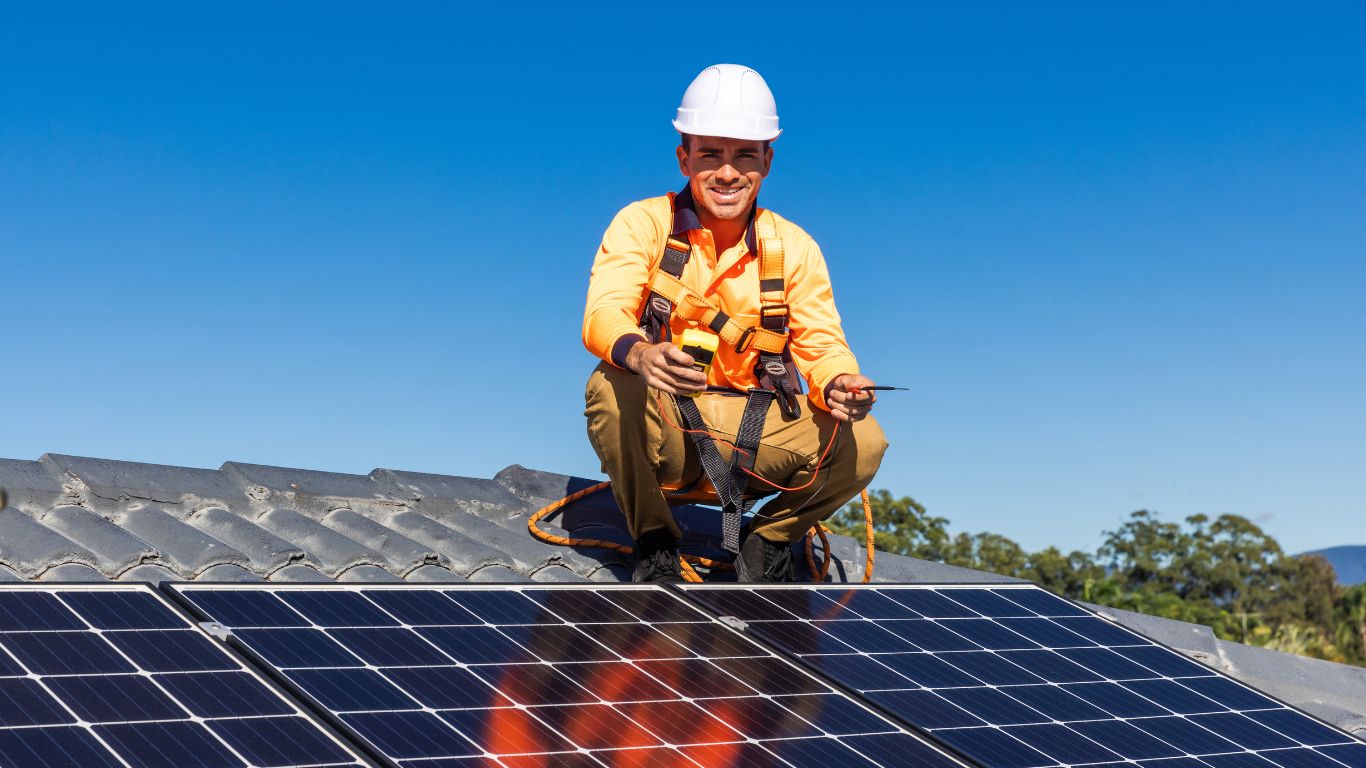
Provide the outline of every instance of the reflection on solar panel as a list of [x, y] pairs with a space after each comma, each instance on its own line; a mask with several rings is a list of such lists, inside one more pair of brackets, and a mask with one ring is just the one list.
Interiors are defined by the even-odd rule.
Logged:
[[205, 616], [230, 627], [233, 638], [377, 753], [405, 768], [572, 766], [803, 766], [814, 760], [840, 766], [905, 765], [951, 768], [962, 764], [892, 722], [715, 621], [661, 588], [631, 586], [591, 588], [380, 585], [186, 585], [173, 589]]
[[685, 594], [716, 613], [746, 621], [747, 630], [988, 768], [1031, 768], [1062, 765], [1119, 766], [1153, 768], [1359, 768], [1366, 765], [1366, 746], [1348, 735], [1035, 586], [950, 587], [946, 586], [884, 587], [684, 586]]
[[358, 757], [169, 606], [149, 587], [138, 585], [59, 586], [35, 584], [7, 584], [0, 588], [0, 767], [69, 766], [73, 768], [228, 768], [234, 766], [357, 766]]

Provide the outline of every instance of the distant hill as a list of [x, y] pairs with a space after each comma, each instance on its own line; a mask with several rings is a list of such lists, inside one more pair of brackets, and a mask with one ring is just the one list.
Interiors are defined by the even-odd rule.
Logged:
[[1343, 545], [1307, 552], [1303, 554], [1322, 556], [1334, 567], [1339, 583], [1345, 585], [1351, 585], [1366, 583], [1366, 545]]

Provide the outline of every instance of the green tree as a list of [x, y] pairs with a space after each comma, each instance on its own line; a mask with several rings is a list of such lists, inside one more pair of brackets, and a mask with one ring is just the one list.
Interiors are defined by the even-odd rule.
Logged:
[[[870, 503], [873, 515], [875, 546], [883, 551], [929, 560], [942, 561], [946, 559], [949, 540], [946, 518], [930, 516], [919, 502], [908, 496], [893, 498], [890, 492], [884, 489], [870, 492]], [[848, 505], [826, 521], [833, 531], [861, 540], [865, 538], [865, 513], [860, 501]]]
[[946, 556], [942, 559], [949, 564], [1014, 577], [1022, 575], [1027, 567], [1028, 554], [1018, 543], [1004, 536], [993, 533], [982, 532], [974, 534], [960, 533], [954, 536], [948, 546]]
[[1359, 584], [1342, 590], [1335, 603], [1335, 639], [1348, 658], [1356, 663], [1366, 663], [1366, 584]]
[[1093, 586], [1106, 578], [1105, 569], [1096, 563], [1090, 554], [1077, 550], [1065, 555], [1055, 547], [1051, 546], [1027, 556], [1026, 568], [1019, 576], [1034, 582], [1044, 588], [1061, 595], [1089, 600], [1088, 593]]

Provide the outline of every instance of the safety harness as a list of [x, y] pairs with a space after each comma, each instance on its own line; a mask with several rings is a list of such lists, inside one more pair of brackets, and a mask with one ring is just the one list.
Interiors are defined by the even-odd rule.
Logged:
[[[674, 397], [674, 402], [693, 441], [706, 476], [722, 505], [723, 548], [738, 554], [741, 518], [763, 494], [749, 494], [746, 471], [753, 471], [770, 404], [776, 399], [783, 418], [790, 421], [800, 416], [801, 379], [790, 354], [783, 247], [772, 212], [757, 208], [751, 224], [752, 243], [758, 254], [761, 305], [758, 324], [743, 327], [709, 299], [693, 291], [681, 281], [693, 249], [685, 231], [676, 231], [667, 238], [663, 257], [648, 281], [649, 292], [640, 324], [652, 344], [672, 340], [671, 321], [674, 316], [710, 329], [739, 354], [755, 348], [758, 352], [755, 374], [758, 386], [749, 389], [729, 467], [724, 463], [693, 397]], [[687, 189], [674, 199], [675, 208], [692, 205]]]

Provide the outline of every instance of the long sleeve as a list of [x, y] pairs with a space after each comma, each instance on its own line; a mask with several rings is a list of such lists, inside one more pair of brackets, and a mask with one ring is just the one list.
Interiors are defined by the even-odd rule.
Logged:
[[805, 246], [790, 274], [787, 295], [789, 311], [790, 350], [798, 368], [806, 378], [810, 389], [809, 398], [817, 406], [828, 410], [824, 397], [825, 387], [838, 375], [859, 373], [858, 363], [846, 340], [835, 304], [833, 290], [824, 258], [818, 246], [809, 238], [804, 238]]
[[619, 367], [625, 367], [625, 354], [635, 342], [646, 339], [638, 325], [640, 313], [652, 264], [658, 257], [654, 251], [662, 250], [664, 234], [643, 201], [627, 207], [617, 214], [605, 233], [594, 262], [590, 278], [583, 324], [583, 343], [590, 353]]

